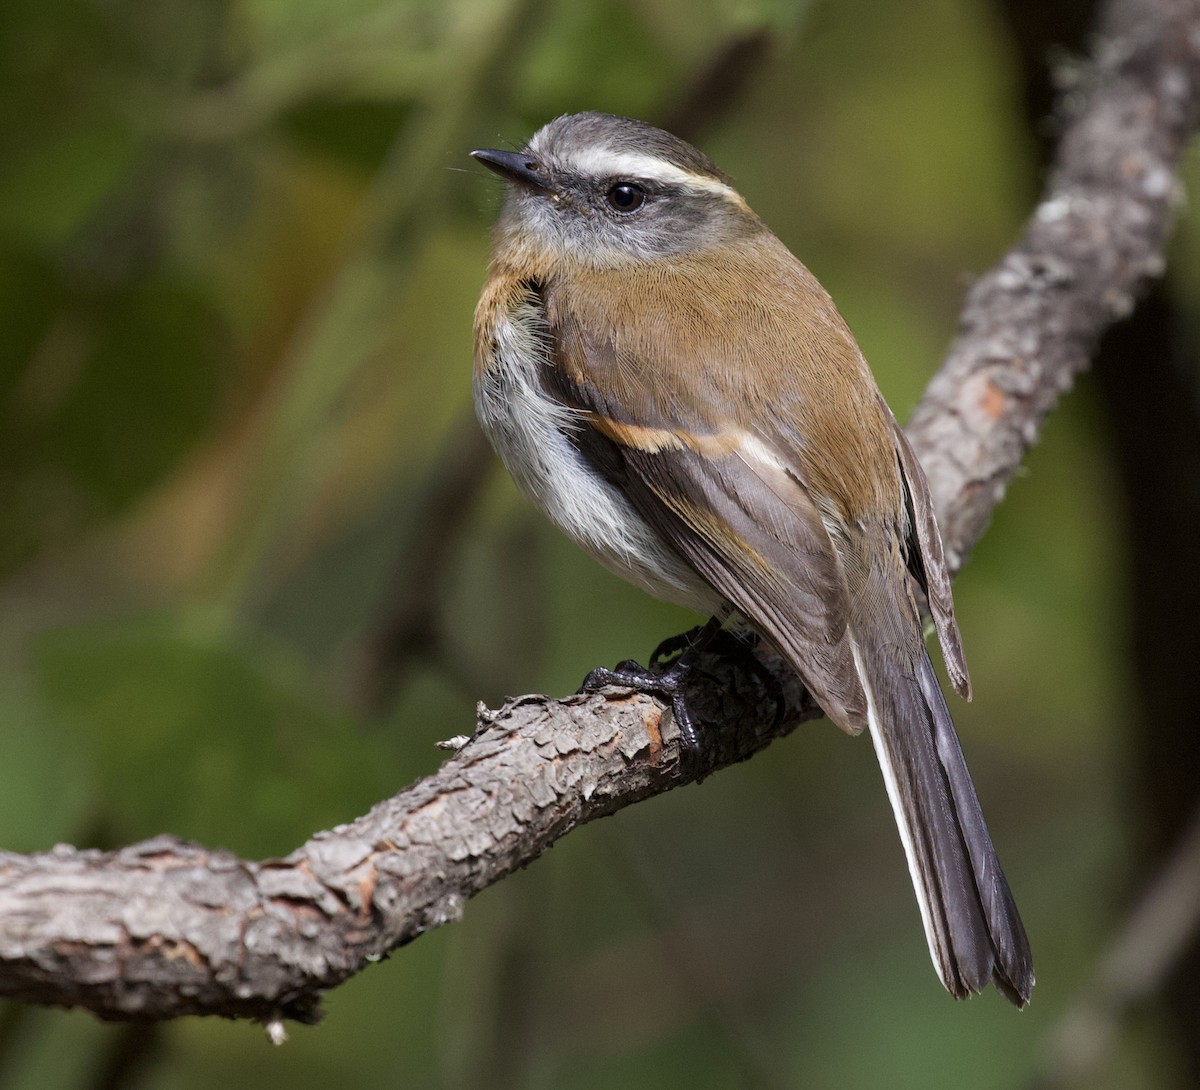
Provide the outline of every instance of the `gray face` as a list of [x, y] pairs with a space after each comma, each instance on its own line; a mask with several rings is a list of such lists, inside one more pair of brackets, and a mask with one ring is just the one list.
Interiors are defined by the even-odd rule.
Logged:
[[722, 244], [760, 228], [758, 220], [731, 187], [726, 176], [701, 152], [675, 136], [638, 121], [595, 112], [559, 117], [537, 132], [522, 153], [477, 152], [476, 156], [512, 183], [500, 229], [512, 233], [533, 232], [545, 247], [590, 265], [603, 267], [671, 257]]

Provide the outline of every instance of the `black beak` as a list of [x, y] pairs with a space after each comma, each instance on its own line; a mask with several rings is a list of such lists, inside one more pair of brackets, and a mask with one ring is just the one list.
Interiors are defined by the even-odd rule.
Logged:
[[481, 149], [470, 152], [471, 156], [505, 179], [543, 192], [549, 188], [549, 183], [541, 164], [522, 152], [512, 152], [494, 149]]

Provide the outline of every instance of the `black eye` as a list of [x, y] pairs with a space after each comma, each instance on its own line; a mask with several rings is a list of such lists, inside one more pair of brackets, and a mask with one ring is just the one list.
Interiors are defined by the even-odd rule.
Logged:
[[645, 202], [646, 196], [645, 191], [637, 184], [630, 182], [621, 182], [612, 186], [606, 193], [606, 201], [615, 212], [626, 214], [635, 212], [641, 208]]

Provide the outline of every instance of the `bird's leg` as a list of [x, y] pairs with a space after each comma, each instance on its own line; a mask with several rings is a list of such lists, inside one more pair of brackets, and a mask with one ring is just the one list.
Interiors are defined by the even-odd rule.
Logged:
[[[782, 684], [754, 653], [759, 643], [759, 634], [747, 626], [736, 632], [723, 628], [709, 636], [705, 650], [717, 652], [742, 665], [757, 677], [769, 697], [774, 701], [776, 708], [774, 727], [781, 722], [786, 711], [786, 697]], [[703, 625], [663, 640], [652, 654], [649, 661], [651, 670], [659, 669], [667, 659], [684, 652], [702, 637]]]
[[658, 669], [664, 666], [666, 661], [681, 654], [702, 636], [705, 626], [697, 625], [687, 631], [668, 637], [661, 641], [652, 653], [649, 660], [650, 669]]
[[[682, 682], [698, 658], [721, 632], [724, 618], [717, 614], [704, 625], [664, 641], [652, 655], [649, 667], [643, 667], [631, 660], [622, 661], [613, 669], [601, 667], [591, 671], [583, 681], [582, 691], [593, 691], [608, 685], [622, 686], [659, 697], [669, 702], [680, 731], [681, 747], [685, 759], [695, 759], [701, 748], [699, 730], [686, 698]], [[662, 659], [677, 652], [677, 657], [668, 667], [662, 669]]]
[[778, 726], [782, 721], [787, 709], [787, 698], [782, 684], [755, 653], [760, 641], [758, 633], [747, 627], [740, 631], [733, 632], [723, 629], [711, 646], [711, 650], [721, 649], [729, 658], [742, 663], [746, 669], [757, 677], [766, 693], [775, 702], [775, 715], [772, 726]]

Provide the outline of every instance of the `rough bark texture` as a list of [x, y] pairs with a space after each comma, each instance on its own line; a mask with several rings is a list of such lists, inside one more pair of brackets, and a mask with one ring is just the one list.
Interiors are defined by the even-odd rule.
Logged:
[[[348, 825], [318, 834], [286, 859], [250, 862], [165, 835], [112, 853], [62, 847], [30, 857], [0, 852], [0, 993], [40, 1002], [84, 1006], [105, 1017], [159, 1018], [198, 1013], [314, 1021], [320, 993], [425, 931], [459, 918], [467, 898], [537, 857], [559, 837], [578, 825], [694, 778], [705, 769], [680, 770], [674, 723], [651, 698], [613, 693], [552, 701], [538, 695], [516, 699], [496, 713], [480, 708], [478, 733], [433, 776], [421, 780]], [[698, 679], [694, 703], [705, 721], [736, 723], [744, 728], [713, 735], [705, 757], [713, 769], [746, 758], [783, 731], [773, 726], [774, 702], [754, 678], [739, 678], [733, 665], [715, 662], [712, 677]], [[817, 711], [794, 679], [791, 685], [792, 724]]]
[[[1200, 737], [1195, 728], [1195, 709], [1200, 706], [1200, 672], [1179, 669], [1179, 662], [1200, 662], [1200, 584], [1186, 578], [1200, 532], [1200, 408], [1195, 394], [1200, 362], [1175, 294], [1156, 282], [1128, 320], [1113, 325], [1100, 344], [1091, 365], [1108, 424], [1123, 504], [1117, 496], [1112, 518], [1126, 528], [1130, 631], [1126, 655], [1133, 669], [1135, 696], [1124, 716], [1130, 819], [1137, 845], [1137, 871], [1129, 885], [1137, 901], [1099, 959], [1093, 977], [1068, 1006], [1044, 1058], [1039, 1086], [1082, 1085], [1105, 1069], [1128, 1018], [1153, 994], [1160, 993], [1194, 1085], [1200, 1085], [1200, 905], [1200, 818], [1196, 794], [1200, 778]], [[1043, 123], [1054, 101], [1045, 43], [1078, 53], [1084, 50], [1092, 5], [1072, 0], [1046, 0], [1038, 5], [1005, 0], [1006, 22], [1020, 55], [1027, 123], [1045, 163], [1054, 148]]]
[[[428, 929], [458, 918], [468, 897], [533, 859], [575, 826], [745, 758], [817, 711], [797, 683], [774, 664], [787, 689], [789, 714], [776, 725], [773, 701], [755, 676], [726, 662], [709, 662], [692, 698], [708, 742], [702, 767], [680, 767], [675, 725], [653, 699], [616, 692], [557, 701], [539, 696], [519, 698], [494, 713], [481, 708], [475, 734], [441, 769], [349, 825], [319, 834], [285, 859], [252, 863], [165, 836], [109, 854], [63, 847], [31, 857], [0, 853], [0, 995], [88, 1008], [105, 1017], [161, 1019], [192, 1013], [313, 1021], [321, 993]], [[949, 555], [956, 568], [974, 544], [1050, 409], [1084, 367], [1103, 329], [1128, 310], [1147, 278], [1160, 272], [1174, 201], [1177, 163], [1195, 120], [1200, 89], [1200, 0], [1116, 0], [1107, 7], [1096, 56], [1067, 95], [1066, 129], [1047, 190], [1019, 243], [969, 293], [960, 334], [909, 428], [938, 501]]]

